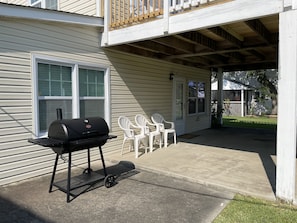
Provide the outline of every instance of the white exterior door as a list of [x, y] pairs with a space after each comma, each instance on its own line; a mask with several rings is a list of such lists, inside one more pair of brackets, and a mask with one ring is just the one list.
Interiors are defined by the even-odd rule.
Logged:
[[174, 78], [173, 83], [174, 81], [173, 92], [173, 117], [175, 125], [175, 127], [177, 135], [179, 135], [184, 134], [185, 130], [185, 80], [183, 79]]

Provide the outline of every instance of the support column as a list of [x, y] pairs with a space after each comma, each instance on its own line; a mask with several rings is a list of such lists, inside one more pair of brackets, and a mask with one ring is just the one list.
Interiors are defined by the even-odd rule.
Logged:
[[220, 124], [221, 126], [223, 123], [222, 115], [223, 103], [223, 75], [222, 68], [219, 68], [217, 74], [218, 89], [218, 93], [217, 98], [218, 96], [217, 100], [218, 98], [217, 105], [217, 117], [219, 121], [218, 121]]
[[244, 89], [241, 89], [241, 117], [244, 117], [244, 103], [245, 99], [244, 98]]
[[277, 160], [276, 183], [276, 197], [287, 202], [294, 202], [295, 198], [296, 167], [296, 154], [297, 112], [297, 63], [296, 65], [297, 57], [297, 10], [293, 10], [281, 13], [280, 12], [279, 25], [279, 63], [278, 98], [277, 144]]
[[110, 6], [111, 8], [110, 3], [111, 5], [110, 0], [105, 0], [104, 3], [104, 31], [102, 35], [101, 45], [105, 46], [108, 45], [109, 41], [108, 34], [109, 36], [109, 31], [110, 19], [111, 15], [109, 14], [111, 13], [110, 8]]

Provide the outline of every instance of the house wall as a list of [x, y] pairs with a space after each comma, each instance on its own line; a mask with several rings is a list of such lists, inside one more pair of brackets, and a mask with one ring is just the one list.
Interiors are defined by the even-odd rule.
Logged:
[[[120, 115], [125, 115], [134, 120], [134, 115], [141, 113], [149, 116], [156, 111], [160, 112], [169, 120], [172, 116], [172, 83], [169, 79], [169, 73], [173, 71], [190, 79], [197, 79], [201, 75], [206, 82], [209, 78], [206, 71], [169, 63], [160, 62], [156, 60], [144, 59], [137, 56], [129, 56], [123, 53], [118, 53], [99, 48], [101, 36], [96, 28], [58, 23], [53, 23], [22, 19], [22, 20], [2, 18], [0, 22], [0, 38], [1, 42], [0, 55], [0, 170], [0, 185], [6, 184], [46, 174], [51, 173], [55, 156], [51, 149], [31, 144], [26, 141], [33, 136], [32, 132], [34, 123], [32, 77], [32, 55], [44, 55], [69, 60], [103, 65], [110, 68], [111, 104], [111, 124], [110, 128], [111, 134], [118, 135], [117, 139], [112, 140], [103, 147], [104, 152], [120, 152], [123, 135], [118, 126], [117, 120]], [[188, 124], [192, 121], [189, 119], [187, 125], [187, 131], [209, 127], [206, 114], [198, 120], [195, 116], [196, 121], [194, 126]], [[75, 152], [73, 159], [73, 165], [86, 164], [86, 151]], [[91, 150], [92, 160], [98, 160], [98, 149]], [[61, 159], [57, 168], [62, 169], [66, 168], [66, 164]]]
[[[43, 147], [32, 145], [26, 141], [33, 136], [30, 131], [33, 129], [32, 88], [31, 59], [33, 54], [45, 55], [91, 63], [110, 65], [104, 53], [100, 48], [98, 42], [100, 36], [96, 28], [90, 28], [79, 26], [63, 25], [56, 23], [51, 24], [41, 23], [40, 21], [16, 20], [11, 21], [2, 17], [0, 24], [0, 38], [1, 42], [0, 55], [0, 152], [0, 185], [9, 183], [19, 180], [51, 172], [54, 158], [51, 150]], [[85, 161], [85, 154], [77, 153], [73, 162], [79, 164]], [[63, 169], [66, 165], [60, 165]]]
[[59, 10], [62, 11], [75, 13], [92, 16], [96, 16], [96, 0], [93, 0], [83, 1], [83, 4], [81, 0], [60, 0], [59, 3]]
[[27, 6], [28, 4], [28, 0], [0, 0], [1, 3], [6, 3], [11, 4], [22, 5]]
[[[98, 12], [96, 11], [100, 9], [103, 10], [103, 0], [89, 0], [85, 1], [77, 0], [58, 0], [59, 5], [58, 6], [58, 10], [61, 11], [75, 13], [91, 16], [96, 16], [99, 14], [103, 14], [102, 12]], [[0, 3], [5, 3], [14, 4], [18, 5], [29, 6], [29, 0], [0, 0]], [[99, 5], [96, 4], [100, 4], [100, 8]]]
[[[186, 82], [190, 80], [198, 81], [202, 81], [206, 83], [207, 97], [206, 112], [198, 115], [186, 115], [185, 132], [191, 132], [210, 127], [209, 113], [210, 93], [210, 72], [207, 70], [203, 70], [171, 63], [162, 62], [141, 57], [131, 57], [124, 53], [114, 52], [108, 50], [106, 53], [113, 66], [111, 67], [120, 75], [117, 77], [112, 77], [114, 81], [111, 87], [111, 92], [117, 92], [117, 94], [112, 96], [112, 108], [113, 122], [117, 122], [118, 116], [123, 115], [127, 116], [133, 121], [136, 114], [144, 114], [149, 118], [154, 112], [158, 112], [164, 115], [165, 119], [172, 120], [172, 97], [173, 81], [169, 80], [169, 74], [173, 72], [175, 78], [184, 78]], [[184, 107], [187, 111], [187, 102]], [[122, 136], [122, 131], [118, 133]], [[187, 90], [184, 94], [188, 95]], [[113, 125], [117, 125], [117, 123], [113, 123]]]

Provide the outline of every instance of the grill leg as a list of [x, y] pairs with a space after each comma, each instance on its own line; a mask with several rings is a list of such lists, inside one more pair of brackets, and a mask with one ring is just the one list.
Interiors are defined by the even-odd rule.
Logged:
[[88, 173], [90, 173], [92, 171], [90, 163], [91, 159], [90, 161], [90, 150], [88, 147]]
[[71, 202], [70, 201], [70, 197], [71, 183], [71, 152], [69, 152], [68, 165], [68, 169], [67, 184], [67, 203]]
[[99, 150], [102, 162], [104, 174], [106, 178], [107, 175], [106, 168], [104, 159], [103, 154], [101, 147], [102, 146], [99, 146]]
[[57, 154], [56, 153], [56, 157], [54, 166], [51, 180], [50, 184], [49, 193], [52, 192], [52, 189], [54, 181], [56, 171], [58, 160], [59, 155]]

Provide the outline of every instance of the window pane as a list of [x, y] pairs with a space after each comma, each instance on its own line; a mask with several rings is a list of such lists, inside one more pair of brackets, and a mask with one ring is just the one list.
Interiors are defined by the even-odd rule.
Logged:
[[197, 87], [196, 86], [196, 82], [190, 81], [188, 82], [188, 86], [189, 90], [188, 88], [189, 96], [190, 97], [196, 97], [197, 91], [196, 92]]
[[45, 80], [39, 80], [38, 83], [38, 88], [39, 88], [38, 92], [38, 96], [48, 96], [50, 94], [49, 91], [50, 88], [49, 85], [50, 84], [49, 81]]
[[99, 97], [104, 97], [104, 72], [95, 70], [85, 69], [80, 68], [79, 71], [79, 88], [80, 96]]
[[97, 116], [105, 118], [104, 117], [104, 100], [80, 100], [80, 117], [95, 117]]
[[64, 119], [71, 119], [72, 117], [72, 101], [70, 100], [40, 100], [39, 103], [39, 128], [40, 132], [45, 132], [48, 130], [49, 126], [53, 121], [57, 119], [56, 112], [57, 107], [62, 109], [62, 114]]
[[189, 104], [188, 102], [189, 106], [188, 108], [189, 114], [195, 114], [196, 112], [196, 99], [189, 99]]
[[201, 82], [198, 82], [198, 98], [205, 98], [205, 83]]
[[72, 68], [70, 67], [62, 66], [58, 65], [46, 64], [38, 63], [38, 90], [39, 96], [70, 96], [72, 95], [72, 91], [71, 76]]
[[57, 10], [58, 9], [57, 4], [57, 0], [45, 0], [45, 7], [48, 9], [52, 9]]
[[205, 83], [203, 82], [198, 82], [198, 113], [205, 112]]
[[38, 66], [38, 96], [48, 96], [50, 91], [49, 73], [49, 65], [47, 64], [43, 64], [39, 63]]
[[56, 80], [60, 81], [61, 79], [61, 72], [60, 70], [61, 66], [54, 65], [50, 65], [50, 79], [52, 80]]

